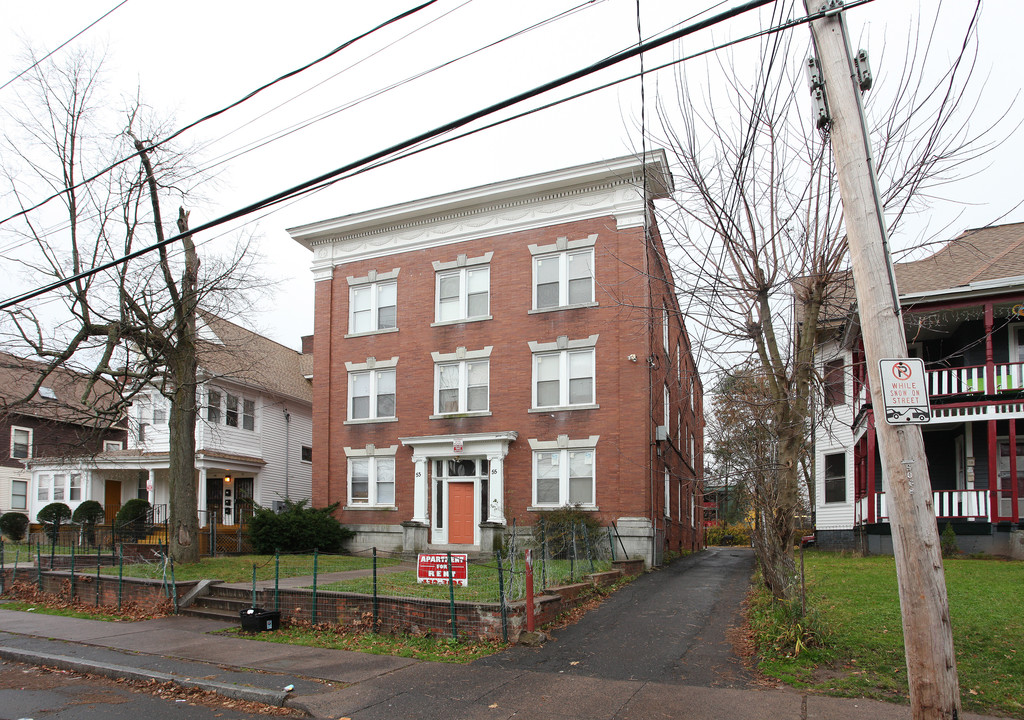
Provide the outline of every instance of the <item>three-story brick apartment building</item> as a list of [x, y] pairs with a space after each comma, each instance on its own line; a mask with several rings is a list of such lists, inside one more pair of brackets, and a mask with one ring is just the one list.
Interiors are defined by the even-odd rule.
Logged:
[[654, 202], [673, 190], [663, 151], [640, 158], [628, 157], [493, 184], [293, 228], [290, 236], [312, 252], [315, 289], [313, 464], [313, 500], [318, 507], [340, 501], [339, 520], [358, 532], [354, 546], [397, 550], [454, 549], [488, 552], [510, 523], [531, 528], [542, 512], [570, 505], [594, 513], [603, 525], [615, 523], [628, 551], [657, 564], [664, 549], [690, 549], [702, 545], [700, 512], [703, 443], [702, 394], [665, 251], [651, 212]]

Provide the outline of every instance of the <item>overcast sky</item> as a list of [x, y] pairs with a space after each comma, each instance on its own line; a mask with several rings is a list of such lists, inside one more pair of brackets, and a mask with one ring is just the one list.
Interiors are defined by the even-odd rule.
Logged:
[[[430, 8], [378, 32], [327, 61], [187, 134], [186, 142], [200, 147], [200, 160], [217, 164], [218, 184], [192, 211], [192, 226], [623, 50], [637, 41], [636, 0], [608, 0], [586, 3], [569, 0], [442, 0]], [[130, 0], [75, 41], [106, 48], [109, 92], [133, 94], [138, 86], [146, 103], [172, 116], [177, 127], [219, 108], [416, 4], [413, 0], [391, 2], [177, 0], [172, 4]], [[301, 335], [312, 333], [312, 284], [309, 252], [288, 238], [285, 228], [449, 191], [628, 154], [640, 149], [640, 88], [635, 80], [342, 182], [329, 189], [253, 219], [266, 262], [264, 273], [281, 282], [270, 302], [245, 322], [296, 349]], [[28, 40], [40, 54], [52, 50], [117, 4], [117, 0], [11, 2], [0, 2], [0, 84], [25, 69], [20, 50]], [[931, 231], [949, 235], [997, 220], [1019, 201], [1024, 141], [1018, 131], [972, 178], [946, 193], [968, 203], [956, 209], [944, 202], [931, 214]], [[982, 9], [980, 69], [989, 79], [976, 110], [982, 124], [1020, 92], [1024, 51], [1019, 36], [1024, 6], [1019, 0], [988, 0]], [[913, 14], [932, 11], [936, 4], [882, 0], [848, 12], [854, 40], [877, 56], [883, 50], [897, 59]], [[645, 38], [687, 21], [694, 8], [711, 6], [714, 1], [641, 0], [641, 25]], [[760, 21], [752, 18], [726, 24], [646, 58], [647, 67], [750, 32]], [[940, 56], [955, 55], [974, 2], [946, 0], [935, 44]], [[363, 97], [578, 6], [576, 12], [369, 100]], [[554, 99], [639, 70], [635, 60], [543, 98]], [[675, 91], [670, 69], [646, 80], [648, 120], [658, 93]], [[252, 144], [293, 127], [287, 137], [237, 155]], [[904, 243], [924, 235], [926, 216], [908, 228]], [[0, 106], [7, 104], [16, 86], [0, 89]], [[875, 75], [903, 70], [875, 64]], [[1001, 221], [1024, 221], [1019, 209]], [[302, 128], [302, 124], [329, 112], [330, 117]], [[806, 26], [791, 31], [807, 37]]]

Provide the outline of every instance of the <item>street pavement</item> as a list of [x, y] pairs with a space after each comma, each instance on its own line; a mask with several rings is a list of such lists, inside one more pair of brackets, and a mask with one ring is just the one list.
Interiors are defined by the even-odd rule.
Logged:
[[792, 689], [757, 684], [732, 651], [730, 632], [736, 625], [753, 561], [749, 549], [712, 548], [640, 577], [575, 624], [553, 632], [551, 640], [541, 648], [518, 647], [467, 665], [420, 662], [403, 658], [285, 645], [214, 632], [233, 626], [216, 620], [178, 616], [131, 623], [115, 623], [3, 610], [0, 603], [0, 659], [118, 677], [169, 680], [184, 686], [216, 691], [229, 697], [302, 709], [313, 717], [361, 720], [433, 718], [504, 720], [510, 718], [621, 720], [664, 718], [751, 720], [758, 719], [904, 720], [911, 717], [910, 707], [865, 700], [806, 695]]

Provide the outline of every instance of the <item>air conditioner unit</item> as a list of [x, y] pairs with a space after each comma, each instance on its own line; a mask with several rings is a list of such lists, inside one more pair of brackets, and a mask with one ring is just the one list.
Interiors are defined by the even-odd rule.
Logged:
[[668, 427], [664, 425], [659, 425], [656, 429], [656, 440], [660, 442], [661, 441], [666, 441], [668, 438]]

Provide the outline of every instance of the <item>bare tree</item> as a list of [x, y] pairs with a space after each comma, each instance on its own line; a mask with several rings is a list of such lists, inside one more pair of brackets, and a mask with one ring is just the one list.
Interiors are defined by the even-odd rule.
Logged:
[[[740, 67], [720, 64], [716, 73], [726, 84], [705, 82], [702, 96], [683, 74], [678, 77], [678, 108], [661, 107], [663, 141], [674, 151], [678, 201], [662, 218], [676, 244], [671, 250], [691, 324], [703, 322], [713, 347], [704, 347], [704, 357], [733, 358], [736, 365], [754, 359], [770, 407], [752, 404], [751, 413], [769, 411], [768, 424], [774, 445], [772, 466], [760, 469], [773, 488], [761, 497], [755, 547], [765, 582], [777, 598], [792, 597], [795, 574], [793, 555], [795, 522], [808, 472], [808, 432], [817, 380], [814, 360], [833, 307], [849, 307], [848, 284], [835, 282], [847, 275], [847, 246], [835, 169], [825, 136], [812, 125], [803, 99], [808, 91], [802, 70], [810, 48], [778, 33], [763, 42], [759, 59]], [[978, 130], [968, 124], [977, 25], [967, 28], [962, 54], [947, 65], [936, 86], [925, 86], [921, 78], [926, 58], [932, 71], [938, 61], [927, 56], [925, 41], [912, 42], [893, 91], [872, 91], [875, 149], [891, 233], [922, 198], [993, 146], [998, 119]]]
[[[53, 203], [3, 226], [8, 249], [34, 283], [72, 278], [84, 271], [165, 239], [164, 203], [184, 202], [199, 180], [187, 153], [178, 153], [159, 143], [160, 127], [148, 121], [146, 108], [134, 97], [121, 115], [109, 112], [101, 89], [102, 59], [89, 52], [76, 52], [60, 65], [49, 60], [35, 66], [14, 108], [8, 107], [3, 174], [11, 198], [24, 209], [41, 193], [55, 194]], [[247, 240], [239, 242], [227, 260], [213, 260], [201, 268], [197, 249], [188, 231], [188, 214], [182, 205], [177, 212], [177, 234], [184, 234], [178, 246], [167, 246], [101, 273], [71, 280], [53, 296], [61, 301], [15, 307], [6, 314], [12, 345], [29, 351], [47, 365], [32, 391], [45, 384], [48, 375], [62, 367], [87, 373], [91, 379], [81, 397], [95, 415], [116, 423], [137, 395], [155, 386], [169, 401], [170, 552], [180, 563], [198, 560], [198, 522], [195, 471], [195, 431], [197, 416], [197, 311], [203, 307], [222, 313], [257, 281], [252, 277], [254, 258]], [[90, 402], [95, 383], [108, 383], [107, 403]], [[115, 170], [83, 183], [117, 158], [135, 156]]]

